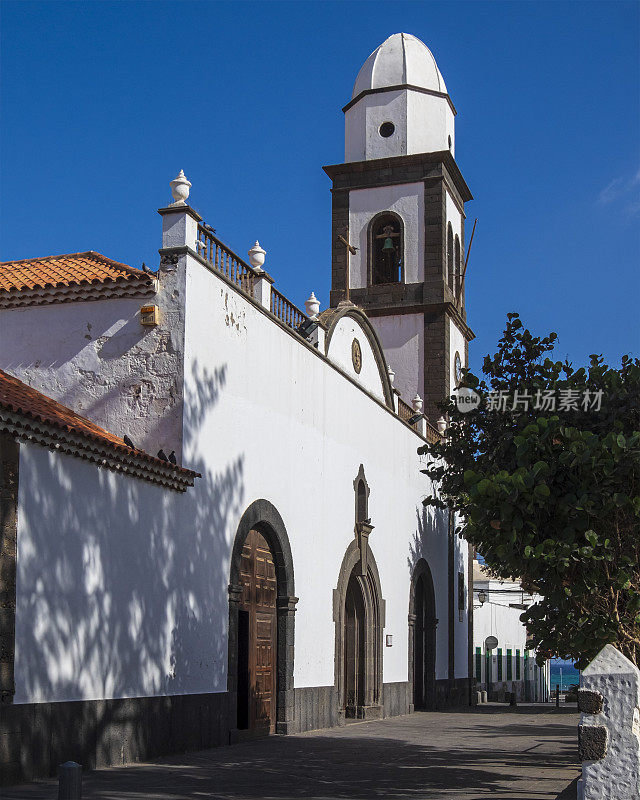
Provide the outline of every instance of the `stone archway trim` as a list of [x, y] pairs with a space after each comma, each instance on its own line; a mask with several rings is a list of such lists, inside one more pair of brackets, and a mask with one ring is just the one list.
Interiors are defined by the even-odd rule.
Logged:
[[[382, 634], [385, 624], [385, 600], [383, 599], [378, 569], [373, 553], [368, 549], [366, 576], [359, 575], [365, 603], [365, 623], [369, 631], [369, 644], [365, 653], [365, 718], [375, 718], [383, 715], [383, 677], [382, 672], [383, 650], [383, 638]], [[337, 585], [333, 592], [333, 617], [335, 625], [334, 681], [336, 699], [338, 706], [338, 716], [339, 724], [344, 725], [344, 711], [341, 706], [344, 690], [344, 643], [343, 636], [346, 593], [350, 577], [355, 567], [361, 563], [361, 550], [355, 538], [349, 545], [345, 553], [339, 574]]]

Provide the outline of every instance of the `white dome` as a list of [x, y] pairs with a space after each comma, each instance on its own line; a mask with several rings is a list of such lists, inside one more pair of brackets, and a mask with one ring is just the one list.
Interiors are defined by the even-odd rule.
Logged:
[[408, 33], [398, 33], [390, 36], [370, 55], [360, 70], [356, 79], [352, 95], [353, 99], [365, 90], [378, 89], [404, 84], [408, 84], [433, 91], [447, 93], [447, 89], [434, 57], [429, 49], [422, 41]]

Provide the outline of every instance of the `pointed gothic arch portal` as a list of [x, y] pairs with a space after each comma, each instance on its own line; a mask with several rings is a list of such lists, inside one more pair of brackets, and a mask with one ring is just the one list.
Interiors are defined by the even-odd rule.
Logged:
[[436, 628], [438, 621], [435, 615], [435, 592], [430, 568], [424, 559], [419, 559], [412, 577], [409, 610], [409, 677], [413, 687], [413, 705], [416, 710], [425, 710], [434, 709], [436, 704]]
[[273, 505], [265, 500], [257, 500], [248, 507], [240, 520], [232, 551], [229, 590], [228, 682], [230, 724], [235, 729], [252, 733], [290, 733], [294, 722], [294, 700], [293, 677], [294, 655], [294, 613], [298, 598], [294, 594], [293, 562], [287, 532], [281, 517]]
[[[373, 719], [382, 717], [382, 634], [384, 626], [385, 603], [382, 599], [379, 576], [376, 563], [367, 543], [354, 540], [347, 549], [340, 572], [337, 587], [334, 591], [334, 618], [336, 633], [335, 668], [335, 684], [339, 718]], [[362, 548], [369, 551], [362, 557]]]

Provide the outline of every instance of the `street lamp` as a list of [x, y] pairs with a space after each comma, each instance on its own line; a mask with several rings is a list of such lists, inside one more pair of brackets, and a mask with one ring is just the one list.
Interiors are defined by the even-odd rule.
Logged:
[[481, 605], [483, 605], [487, 600], [487, 595], [485, 591], [484, 590], [480, 590], [478, 594], [478, 599]]

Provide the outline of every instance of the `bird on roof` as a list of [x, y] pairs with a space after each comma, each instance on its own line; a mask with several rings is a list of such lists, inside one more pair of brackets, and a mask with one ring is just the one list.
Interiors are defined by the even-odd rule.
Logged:
[[157, 457], [161, 460], [169, 463], [169, 459], [163, 449], [160, 449], [157, 454]]
[[171, 451], [171, 452], [168, 457], [169, 462], [175, 465], [177, 465], [177, 461], [175, 453], [175, 451]]
[[136, 448], [129, 436], [125, 435], [124, 434], [123, 440], [126, 445], [132, 449], [136, 449]]

